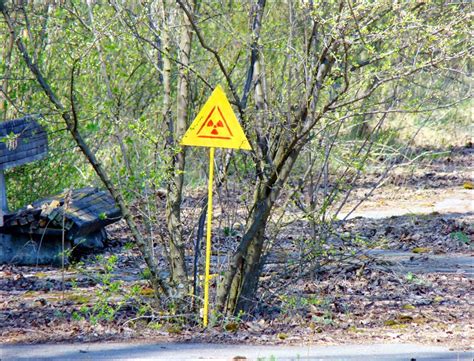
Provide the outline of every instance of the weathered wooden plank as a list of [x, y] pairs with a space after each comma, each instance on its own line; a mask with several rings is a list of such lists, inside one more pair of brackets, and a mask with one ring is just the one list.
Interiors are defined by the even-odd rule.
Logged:
[[34, 157], [39, 155], [44, 156], [45, 152], [47, 152], [47, 148], [45, 147], [40, 148], [36, 147], [34, 148], [26, 148], [20, 151], [13, 153], [8, 153], [0, 156], [0, 164], [6, 164], [10, 165], [11, 162], [15, 162], [20, 161], [24, 162], [24, 164], [31, 162]]
[[47, 228], [41, 228], [33, 229], [21, 227], [15, 227], [7, 229], [8, 233], [13, 234], [31, 234], [43, 236], [43, 235], [48, 236], [62, 237], [62, 231], [61, 229]]
[[53, 221], [59, 213], [59, 208], [56, 208], [52, 210], [49, 214], [47, 218], [51, 221]]
[[31, 131], [37, 129], [43, 129], [37, 125], [36, 120], [40, 117], [36, 115], [28, 115], [21, 118], [12, 119], [1, 123], [0, 126], [0, 135], [6, 135], [12, 132], [16, 133], [22, 130], [27, 131]]
[[74, 199], [73, 197], [73, 202], [77, 204], [78, 205], [87, 205], [92, 203], [97, 199], [103, 198], [104, 196], [108, 196], [103, 192], [96, 192], [93, 194], [89, 194], [79, 199]]
[[75, 200], [79, 200], [85, 197], [91, 196], [93, 194], [100, 192], [98, 188], [96, 187], [86, 187], [81, 189], [73, 191], [72, 198]]
[[19, 166], [39, 160], [43, 159], [47, 153], [41, 153], [43, 154], [38, 154], [34, 156], [30, 157], [26, 163], [25, 162], [23, 159], [20, 159], [16, 161], [11, 161], [6, 164], [0, 164], [0, 170], [3, 170], [16, 167]]
[[48, 145], [47, 134], [41, 126], [36, 122], [35, 117], [27, 116], [23, 118], [15, 119], [0, 123], [0, 170], [6, 169], [32, 162], [44, 158], [48, 150]]

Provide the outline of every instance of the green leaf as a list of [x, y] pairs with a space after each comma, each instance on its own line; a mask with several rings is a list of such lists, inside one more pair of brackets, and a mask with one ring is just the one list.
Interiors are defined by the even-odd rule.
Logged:
[[459, 241], [467, 245], [469, 245], [471, 242], [469, 237], [464, 233], [460, 231], [456, 231], [458, 232], [454, 232], [450, 233], [450, 237], [451, 239]]

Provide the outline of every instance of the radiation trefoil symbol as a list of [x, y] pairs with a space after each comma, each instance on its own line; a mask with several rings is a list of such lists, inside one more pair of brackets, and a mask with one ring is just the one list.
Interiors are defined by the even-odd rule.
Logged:
[[199, 130], [198, 129], [197, 136], [200, 138], [206, 138], [225, 139], [227, 140], [232, 138], [233, 136], [232, 132], [227, 123], [219, 107], [215, 105], [211, 111]]

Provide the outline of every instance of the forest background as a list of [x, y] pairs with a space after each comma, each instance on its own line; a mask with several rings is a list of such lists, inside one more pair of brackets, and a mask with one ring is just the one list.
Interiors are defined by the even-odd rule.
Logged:
[[213, 267], [217, 280], [213, 296], [216, 318], [256, 313], [259, 309], [259, 281], [266, 261], [288, 227], [301, 224], [301, 232], [287, 249], [298, 248], [286, 265], [290, 270], [316, 270], [339, 251], [329, 242], [335, 232], [333, 223], [351, 213], [347, 206], [368, 173], [373, 179], [364, 199], [380, 187], [395, 168], [411, 164], [441, 148], [469, 143], [471, 124], [470, 78], [472, 46], [469, 42], [472, 5], [445, 1], [239, 1], [36, 1], [2, 1], [0, 82], [2, 121], [36, 113], [50, 136], [50, 153], [46, 160], [9, 171], [8, 178], [12, 209], [46, 195], [91, 184], [107, 188], [118, 203], [132, 238], [145, 262], [149, 279], [161, 307], [182, 315], [201, 307], [199, 243], [203, 231], [206, 203], [207, 151], [203, 148], [181, 148], [178, 142], [216, 84], [222, 84], [254, 150], [241, 152], [217, 151], [217, 234], [229, 243], [222, 257], [218, 256]]

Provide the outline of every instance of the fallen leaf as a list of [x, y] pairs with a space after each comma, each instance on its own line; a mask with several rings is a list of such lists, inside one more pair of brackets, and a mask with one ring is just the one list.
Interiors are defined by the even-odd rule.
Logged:
[[239, 324], [234, 322], [230, 322], [232, 323], [227, 323], [224, 327], [225, 330], [230, 332], [234, 332], [238, 330], [239, 328]]
[[464, 182], [463, 187], [464, 189], [468, 189], [470, 190], [474, 189], [474, 186], [472, 182], [468, 181], [466, 182]]

